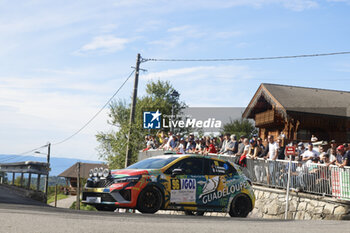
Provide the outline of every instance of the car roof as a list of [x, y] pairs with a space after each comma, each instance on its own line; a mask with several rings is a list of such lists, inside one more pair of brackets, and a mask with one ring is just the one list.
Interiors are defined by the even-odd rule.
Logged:
[[166, 154], [154, 156], [153, 156], [146, 159], [154, 158], [152, 159], [159, 158], [166, 159], [168, 158], [175, 157], [179, 158], [184, 157], [196, 157], [201, 158], [212, 159], [226, 162], [226, 160], [222, 158], [219, 158], [213, 157], [209, 155], [193, 154], [178, 154], [175, 153], [171, 154]]

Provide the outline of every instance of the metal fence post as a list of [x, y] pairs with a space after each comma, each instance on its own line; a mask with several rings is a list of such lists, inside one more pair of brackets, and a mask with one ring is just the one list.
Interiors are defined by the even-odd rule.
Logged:
[[287, 188], [286, 199], [285, 214], [285, 218], [287, 221], [288, 217], [288, 213], [289, 203], [289, 199], [290, 183], [291, 170], [292, 160], [292, 156], [290, 155], [288, 170]]

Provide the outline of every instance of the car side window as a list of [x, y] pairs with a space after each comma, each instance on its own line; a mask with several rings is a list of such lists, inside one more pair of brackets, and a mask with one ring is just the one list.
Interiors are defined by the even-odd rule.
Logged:
[[232, 173], [234, 174], [237, 173], [236, 169], [228, 162], [219, 161], [217, 160], [207, 159], [206, 161], [206, 165], [205, 174], [208, 175], [224, 175]]
[[172, 170], [177, 168], [181, 168], [184, 173], [184, 175], [203, 175], [203, 167], [204, 169], [203, 159], [199, 158], [186, 158], [188, 159], [184, 159], [175, 164], [169, 169], [167, 173], [171, 173]]

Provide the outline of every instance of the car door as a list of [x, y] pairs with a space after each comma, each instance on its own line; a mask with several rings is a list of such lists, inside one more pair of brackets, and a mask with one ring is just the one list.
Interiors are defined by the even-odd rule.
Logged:
[[204, 173], [203, 180], [197, 180], [197, 204], [199, 208], [208, 211], [210, 210], [215, 211], [220, 211], [224, 210], [227, 206], [231, 195], [230, 185], [235, 184], [235, 175], [237, 172], [232, 165], [228, 162], [223, 161], [209, 158], [205, 158], [204, 165]]
[[[171, 176], [169, 181], [170, 183], [170, 199], [169, 206], [178, 209], [191, 209], [191, 207], [195, 209], [197, 205], [197, 182], [204, 179], [204, 162], [203, 158], [192, 157], [181, 160], [175, 164], [166, 171], [167, 175]], [[176, 170], [177, 174], [173, 174]]]

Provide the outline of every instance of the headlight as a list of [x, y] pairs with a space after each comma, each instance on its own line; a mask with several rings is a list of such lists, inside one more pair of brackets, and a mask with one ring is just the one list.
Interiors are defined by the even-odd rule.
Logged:
[[93, 169], [90, 169], [89, 174], [90, 179], [93, 175]]
[[96, 177], [98, 174], [98, 168], [94, 168], [93, 172], [93, 176]]
[[98, 176], [101, 177], [102, 177], [103, 173], [103, 169], [104, 171], [103, 167], [100, 167], [98, 171]]
[[126, 176], [128, 177], [116, 178], [115, 177], [114, 182], [117, 183], [133, 182], [138, 182], [140, 180], [141, 176]]
[[109, 170], [108, 169], [104, 169], [103, 171], [103, 175], [102, 173], [103, 177], [107, 178], [109, 175]]

